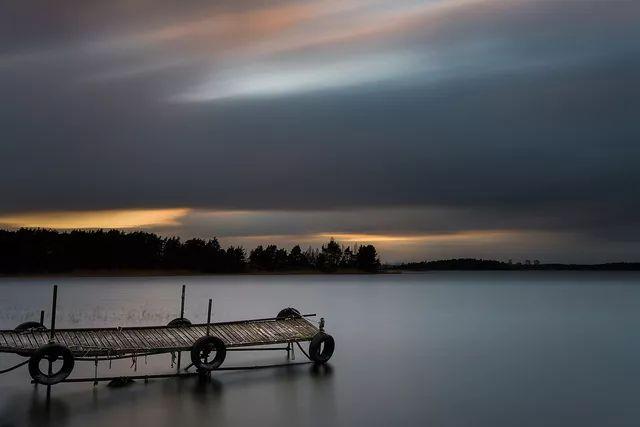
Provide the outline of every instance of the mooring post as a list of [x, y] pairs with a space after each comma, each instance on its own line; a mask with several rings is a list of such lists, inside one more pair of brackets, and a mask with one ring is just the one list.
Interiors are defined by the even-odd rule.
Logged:
[[181, 298], [180, 319], [184, 317], [184, 312], [185, 294], [185, 285], [182, 285]]
[[319, 328], [320, 332], [324, 332], [325, 321], [324, 318], [322, 318], [320, 319]]
[[212, 307], [212, 299], [209, 299], [208, 306], [207, 325], [206, 334], [209, 335], [210, 326]]
[[[55, 335], [55, 321], [56, 317], [57, 297], [57, 292], [58, 286], [54, 284], [53, 293], [52, 304], [51, 321], [50, 338], [49, 342], [53, 342]], [[50, 403], [51, 385], [47, 385], [47, 398], [46, 396], [47, 406]], [[48, 367], [48, 375], [51, 376], [52, 374], [52, 362], [53, 361], [49, 360]], [[42, 320], [45, 312], [41, 311], [41, 318]]]
[[58, 286], [54, 284], [53, 293], [52, 307], [51, 318], [50, 337], [50, 341], [53, 341], [55, 334], [56, 308], [57, 306], [57, 294]]
[[[181, 297], [180, 316], [181, 319], [184, 318], [184, 313], [185, 293], [185, 285], [182, 285]], [[177, 368], [176, 372], [178, 373], [180, 372], [181, 362], [181, 353], [182, 352], [178, 351], [177, 360]]]

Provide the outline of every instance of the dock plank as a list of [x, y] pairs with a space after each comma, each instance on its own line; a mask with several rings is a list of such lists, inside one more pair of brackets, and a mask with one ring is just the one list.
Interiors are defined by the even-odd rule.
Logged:
[[150, 333], [154, 335], [155, 336], [158, 343], [158, 347], [161, 348], [165, 348], [169, 346], [168, 344], [169, 344], [161, 328], [154, 328], [150, 329]]
[[145, 350], [147, 350], [149, 347], [148, 343], [139, 335], [135, 329], [128, 329], [123, 331], [123, 332], [130, 340], [136, 344], [137, 348]]
[[53, 340], [68, 347], [71, 347], [70, 343], [66, 341], [65, 336], [66, 333], [64, 332], [57, 332]]
[[195, 342], [195, 337], [188, 332], [189, 328], [181, 327], [179, 328], [172, 328], [173, 334], [177, 336], [176, 340], [175, 342], [176, 346], [184, 346], [189, 345], [186, 343], [191, 343]]
[[115, 332], [115, 330], [110, 330], [104, 332], [107, 337], [112, 344], [112, 347], [114, 351], [120, 351], [124, 349], [123, 345], [121, 341], [117, 339]]
[[154, 330], [161, 336], [164, 343], [163, 348], [168, 348], [172, 347], [173, 338], [172, 337], [165, 328], [158, 328]]
[[222, 339], [225, 344], [228, 345], [232, 340], [222, 328], [216, 325], [214, 331], [215, 331], [215, 335]]
[[29, 333], [27, 332], [23, 332], [19, 334], [21, 340], [29, 346], [29, 348], [37, 348], [37, 346], [32, 340], [30, 336], [29, 338]]
[[243, 339], [237, 330], [236, 330], [230, 324], [226, 324], [221, 326], [226, 329], [234, 338], [234, 344], [240, 344], [243, 340]]

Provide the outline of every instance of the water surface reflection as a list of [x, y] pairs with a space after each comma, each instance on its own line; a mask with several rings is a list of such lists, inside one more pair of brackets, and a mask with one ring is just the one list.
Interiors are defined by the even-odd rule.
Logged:
[[[30, 386], [25, 368], [0, 376], [0, 427], [149, 425], [179, 427], [207, 425], [386, 426], [395, 425], [472, 426], [637, 426], [640, 419], [640, 397], [637, 392], [640, 350], [637, 327], [640, 322], [640, 275], [633, 273], [452, 273], [364, 276], [251, 276], [55, 279], [60, 288], [59, 327], [164, 324], [178, 313], [180, 284], [187, 284], [186, 316], [197, 322], [205, 319], [208, 297], [214, 298], [214, 321], [273, 316], [283, 307], [291, 306], [326, 316], [328, 332], [336, 339], [336, 351], [329, 367], [315, 368], [307, 365], [256, 371], [232, 371], [215, 373], [212, 382], [202, 383], [195, 378], [140, 381], [123, 388], [77, 384], [54, 385], [50, 407], [46, 407], [44, 387]], [[51, 279], [0, 279], [0, 328], [11, 328], [25, 320], [30, 320], [50, 304]], [[281, 363], [285, 360], [285, 352], [232, 353], [225, 365]], [[138, 362], [138, 373], [173, 372], [166, 354]], [[129, 372], [130, 360], [100, 366], [100, 375], [121, 375]], [[92, 376], [93, 365], [89, 363], [74, 370], [73, 376]], [[19, 362], [18, 356], [0, 355], [0, 369]]]

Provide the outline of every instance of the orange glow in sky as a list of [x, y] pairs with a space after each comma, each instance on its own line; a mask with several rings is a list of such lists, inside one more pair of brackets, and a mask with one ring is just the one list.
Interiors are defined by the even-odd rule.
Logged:
[[146, 226], [173, 225], [177, 224], [180, 218], [188, 214], [189, 209], [183, 208], [173, 208], [171, 209], [137, 209], [67, 212], [39, 212], [0, 216], [0, 225], [12, 227], [67, 229], [118, 228], [134, 228]]
[[509, 234], [508, 231], [468, 231], [464, 232], [431, 234], [405, 235], [343, 233], [325, 233], [319, 234], [319, 237], [326, 239], [333, 238], [341, 242], [364, 243], [404, 243], [441, 242], [466, 241], [471, 241], [481, 239], [499, 238]]

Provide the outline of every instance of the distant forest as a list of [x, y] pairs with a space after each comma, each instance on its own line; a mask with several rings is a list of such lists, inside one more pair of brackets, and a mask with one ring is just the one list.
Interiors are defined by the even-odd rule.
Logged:
[[35, 274], [104, 271], [147, 271], [213, 273], [293, 272], [363, 272], [372, 273], [382, 271], [509, 270], [592, 270], [596, 271], [627, 270], [640, 270], [640, 263], [572, 264], [544, 264], [536, 260], [521, 262], [502, 261], [466, 258], [405, 263], [381, 266], [376, 248], [372, 245], [344, 246], [332, 239], [320, 248], [302, 249], [298, 244], [290, 250], [273, 245], [259, 246], [248, 252], [243, 247], [231, 246], [223, 249], [217, 239], [204, 240], [195, 238], [183, 241], [176, 237], [163, 237], [147, 232], [125, 232], [117, 230], [77, 231], [64, 232], [42, 229], [21, 229], [16, 231], [0, 230], [0, 274]]
[[394, 270], [417, 271], [471, 270], [477, 271], [480, 270], [587, 270], [602, 271], [625, 270], [640, 270], [640, 263], [630, 263], [624, 262], [597, 264], [565, 264], [553, 263], [545, 264], [535, 260], [534, 261], [528, 260], [524, 262], [503, 262], [501, 261], [467, 258], [405, 263], [387, 267], [387, 269]]
[[16, 231], [0, 230], [0, 274], [59, 273], [98, 270], [183, 271], [211, 273], [273, 272], [296, 271], [315, 271], [329, 273], [344, 271], [376, 272], [380, 270], [380, 262], [374, 245], [342, 246], [332, 239], [319, 249], [309, 248], [304, 250], [298, 245], [288, 251], [275, 245], [259, 246], [247, 253], [244, 248], [235, 246], [222, 248], [217, 239], [204, 240], [195, 238], [183, 241], [176, 237], [162, 237], [148, 232], [125, 232], [117, 230], [77, 231], [64, 232], [42, 229], [21, 229]]

